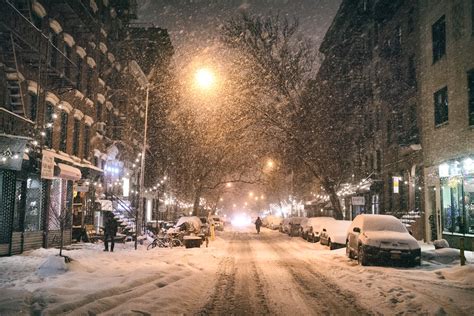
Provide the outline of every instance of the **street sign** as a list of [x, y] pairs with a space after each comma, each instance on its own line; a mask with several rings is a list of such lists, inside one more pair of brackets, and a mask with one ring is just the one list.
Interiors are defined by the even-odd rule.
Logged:
[[365, 197], [363, 196], [356, 196], [351, 198], [351, 204], [353, 205], [364, 206], [365, 204]]

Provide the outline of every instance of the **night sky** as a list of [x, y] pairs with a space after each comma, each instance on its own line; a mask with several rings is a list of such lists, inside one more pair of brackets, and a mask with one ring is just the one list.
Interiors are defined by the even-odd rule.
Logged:
[[168, 29], [174, 46], [176, 50], [176, 58], [178, 63], [185, 62], [193, 55], [198, 54], [203, 50], [215, 46], [219, 28], [225, 21], [243, 11], [253, 14], [260, 14], [279, 13], [291, 18], [295, 17], [299, 20], [302, 33], [313, 40], [316, 48], [318, 47], [340, 4], [341, 0], [139, 0], [139, 9], [138, 14], [140, 22], [151, 22], [160, 27]]

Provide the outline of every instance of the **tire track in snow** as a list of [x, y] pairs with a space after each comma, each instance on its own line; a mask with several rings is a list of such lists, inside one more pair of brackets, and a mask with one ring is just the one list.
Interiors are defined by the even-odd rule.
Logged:
[[311, 310], [318, 314], [329, 315], [371, 315], [371, 313], [359, 305], [356, 298], [350, 292], [342, 290], [336, 284], [331, 282], [320, 273], [314, 270], [306, 261], [297, 259], [289, 253], [287, 249], [276, 244], [274, 240], [268, 238], [261, 238], [267, 244], [277, 253], [281, 256], [278, 264], [289, 272], [295, 282], [298, 286], [302, 295], [308, 297], [308, 304]]
[[213, 293], [203, 308], [197, 314], [202, 315], [206, 315], [210, 314], [215, 315], [227, 314], [234, 315], [262, 314], [270, 314], [267, 304], [265, 296], [262, 289], [262, 284], [255, 263], [255, 259], [251, 251], [247, 234], [235, 232], [229, 242], [230, 245], [228, 255], [221, 262], [219, 266], [217, 281]]

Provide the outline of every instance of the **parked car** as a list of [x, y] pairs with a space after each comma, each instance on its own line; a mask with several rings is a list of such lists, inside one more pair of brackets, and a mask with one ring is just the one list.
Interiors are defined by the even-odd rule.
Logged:
[[281, 217], [272, 215], [268, 215], [262, 219], [263, 223], [263, 226], [273, 230], [279, 229], [280, 225], [281, 224], [283, 220]]
[[222, 231], [224, 231], [224, 221], [218, 216], [212, 216], [212, 219], [214, 224], [215, 230]]
[[290, 229], [290, 218], [284, 218], [281, 223], [279, 229], [280, 232], [284, 233], [288, 233]]
[[408, 231], [401, 221], [395, 217], [390, 215], [373, 215], [363, 214], [357, 216], [349, 227], [346, 239], [346, 253], [349, 258], [353, 259], [357, 258], [359, 264], [364, 265], [377, 261], [389, 262], [408, 263], [411, 265], [419, 265], [421, 262], [421, 252], [420, 247], [416, 239], [410, 235]]
[[302, 221], [305, 220], [305, 217], [291, 217], [289, 220], [289, 229], [288, 233], [290, 237], [293, 237], [300, 236], [300, 229]]
[[320, 233], [322, 229], [322, 225], [327, 221], [335, 221], [335, 219], [331, 217], [310, 217], [312, 218], [308, 218], [307, 222], [302, 225], [302, 230], [303, 238], [311, 242], [318, 242], [320, 237]]
[[331, 221], [324, 221], [321, 227], [321, 231], [319, 236], [321, 244], [329, 246], [330, 250], [341, 248], [345, 247], [345, 243], [347, 234], [348, 227], [351, 225], [352, 221], [338, 220]]

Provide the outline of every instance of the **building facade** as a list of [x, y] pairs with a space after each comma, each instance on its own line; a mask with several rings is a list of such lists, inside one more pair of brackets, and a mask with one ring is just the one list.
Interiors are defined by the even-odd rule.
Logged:
[[[361, 213], [384, 214], [393, 214], [399, 217], [410, 214], [419, 226], [423, 221], [423, 163], [420, 139], [417, 74], [418, 8], [417, 3], [412, 1], [343, 1], [331, 27], [326, 34], [320, 50], [325, 56], [318, 75], [333, 95], [339, 95], [340, 100], [337, 106], [343, 109], [339, 112], [350, 115], [337, 115], [344, 129], [348, 129], [352, 145], [343, 147], [351, 150], [340, 153], [348, 158], [350, 166], [339, 191], [340, 196], [346, 212], [346, 218], [352, 218]], [[330, 102], [326, 106], [333, 108], [334, 104]], [[423, 239], [422, 232], [416, 238]]]
[[137, 190], [141, 145], [143, 126], [144, 93], [128, 67], [131, 59], [122, 57], [124, 48], [120, 45], [130, 21], [135, 18], [136, 5], [134, 1], [95, 0], [89, 1], [13, 1], [1, 0], [0, 5], [2, 16], [0, 28], [0, 255], [16, 254], [31, 249], [71, 243], [72, 238], [80, 236], [87, 224], [99, 231], [104, 201], [125, 198], [124, 208], [133, 210], [129, 192]]
[[466, 249], [473, 249], [474, 233], [474, 113], [474, 31], [474, 2], [469, 0], [447, 1], [427, 1], [421, 0], [419, 4], [420, 41], [418, 46], [420, 71], [419, 72], [420, 101], [422, 114], [422, 141], [424, 156], [425, 191], [426, 209], [426, 240], [444, 238], [448, 240], [451, 246], [459, 247], [460, 239], [464, 237]]

